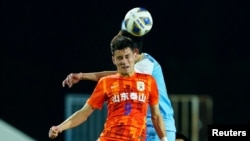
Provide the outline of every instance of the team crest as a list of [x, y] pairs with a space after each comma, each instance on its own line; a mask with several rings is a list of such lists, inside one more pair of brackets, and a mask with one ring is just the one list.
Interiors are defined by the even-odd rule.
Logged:
[[144, 82], [141, 81], [137, 81], [137, 90], [142, 91], [146, 90], [145, 89], [145, 85]]

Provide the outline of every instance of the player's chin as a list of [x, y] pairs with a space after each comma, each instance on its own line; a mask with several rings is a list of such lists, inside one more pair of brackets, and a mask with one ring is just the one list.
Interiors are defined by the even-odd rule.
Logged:
[[126, 76], [132, 74], [133, 70], [132, 72], [132, 69], [124, 69], [122, 72], [122, 74]]

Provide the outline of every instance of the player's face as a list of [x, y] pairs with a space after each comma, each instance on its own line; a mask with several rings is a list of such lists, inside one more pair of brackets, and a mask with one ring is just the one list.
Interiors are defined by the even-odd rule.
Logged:
[[117, 69], [117, 70], [120, 74], [125, 76], [130, 75], [132, 75], [134, 72], [135, 57], [135, 53], [130, 49], [132, 48], [127, 47], [127, 48], [120, 50], [118, 50], [114, 51], [114, 53], [112, 57], [112, 60], [115, 65], [116, 65]]

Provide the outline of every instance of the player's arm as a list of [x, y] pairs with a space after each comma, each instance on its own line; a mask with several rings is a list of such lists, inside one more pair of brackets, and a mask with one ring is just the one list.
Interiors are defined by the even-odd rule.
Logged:
[[75, 84], [79, 82], [81, 80], [86, 80], [97, 81], [101, 78], [108, 75], [114, 74], [117, 72], [115, 71], [102, 71], [98, 72], [94, 72], [82, 73], [84, 72], [76, 73], [71, 73], [63, 80], [62, 85], [64, 88], [66, 84], [67, 85], [70, 87], [71, 87]]
[[165, 125], [162, 117], [160, 113], [159, 106], [158, 104], [154, 104], [156, 105], [151, 105], [150, 107], [151, 111], [151, 115], [152, 115], [151, 119], [153, 123], [155, 129], [158, 135], [161, 140], [162, 141], [167, 141], [166, 132]]
[[73, 128], [77, 126], [86, 121], [89, 116], [93, 113], [94, 110], [87, 102], [81, 109], [77, 111], [73, 114], [60, 124], [56, 126], [52, 126], [49, 131], [49, 138], [53, 138], [52, 139], [57, 137], [59, 133], [60, 133], [71, 128]]

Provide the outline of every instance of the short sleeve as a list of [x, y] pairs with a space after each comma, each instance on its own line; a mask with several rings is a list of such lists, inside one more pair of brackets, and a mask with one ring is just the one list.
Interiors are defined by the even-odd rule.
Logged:
[[105, 81], [104, 79], [100, 79], [97, 84], [89, 99], [88, 98], [87, 103], [91, 106], [96, 109], [102, 109], [102, 107], [105, 101], [105, 95], [104, 88], [105, 90], [104, 85], [105, 87], [104, 83]]

